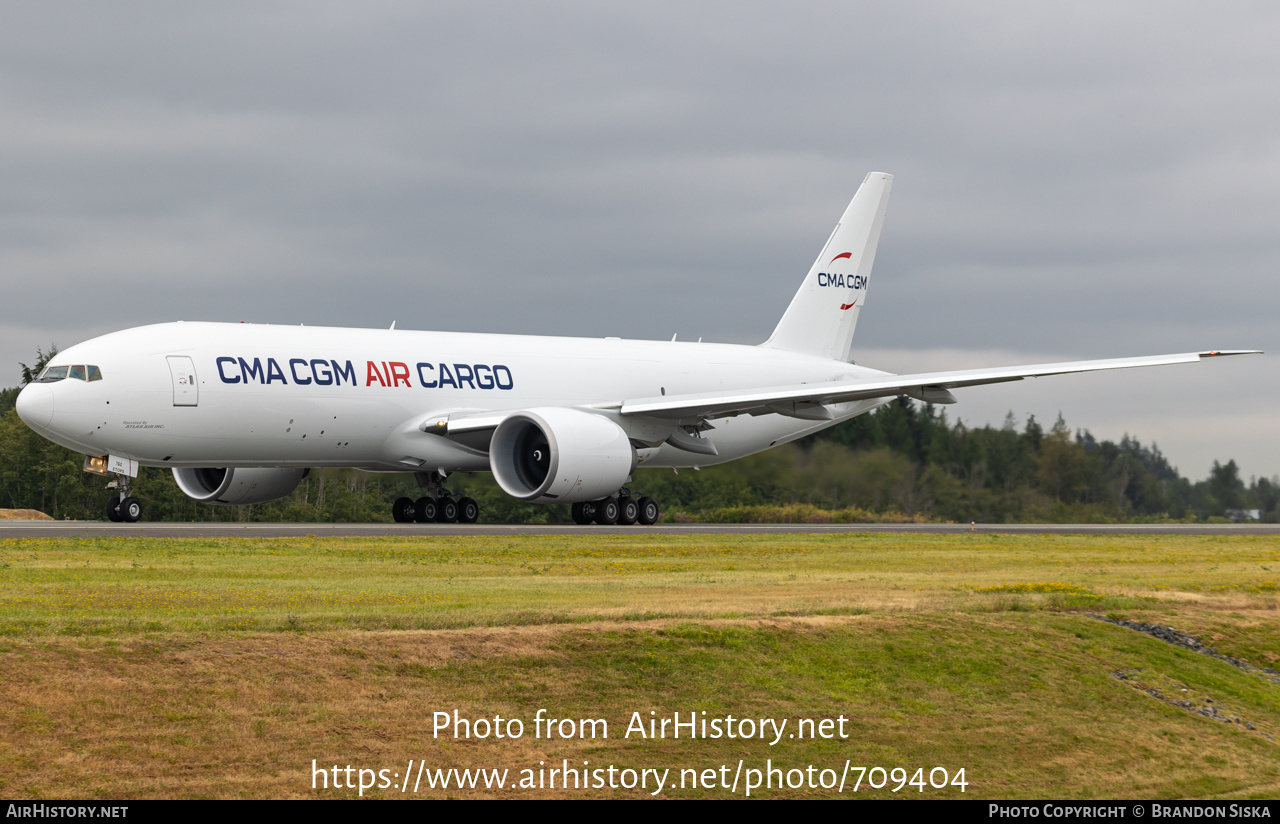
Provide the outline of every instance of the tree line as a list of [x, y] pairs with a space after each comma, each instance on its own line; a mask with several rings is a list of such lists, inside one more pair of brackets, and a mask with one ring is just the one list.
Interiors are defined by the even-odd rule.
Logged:
[[[1153, 444], [1149, 447], [1126, 435], [1118, 443], [1097, 440], [1086, 430], [1073, 432], [1060, 417], [1047, 432], [1033, 415], [1019, 426], [1010, 413], [1001, 427], [969, 427], [933, 406], [901, 398], [803, 440], [726, 464], [696, 470], [638, 469], [629, 488], [660, 501], [669, 518], [726, 520], [753, 518], [752, 511], [861, 511], [869, 517], [914, 516], [932, 520], [966, 522], [1138, 522], [1222, 520], [1245, 510], [1258, 510], [1263, 521], [1276, 522], [1280, 478], [1255, 478], [1245, 483], [1234, 460], [1215, 462], [1208, 478], [1194, 482], [1181, 476]], [[271, 503], [222, 508], [195, 502], [181, 493], [168, 470], [143, 469], [134, 493], [145, 502], [148, 521], [262, 521], [387, 522], [394, 499], [422, 495], [411, 475], [340, 470], [314, 470], [291, 495]], [[42, 439], [22, 423], [12, 408], [20, 387], [0, 391], [0, 508], [37, 509], [57, 519], [103, 519], [107, 494], [103, 477], [82, 472], [83, 456]], [[451, 476], [449, 488], [480, 501], [483, 522], [570, 523], [569, 507], [524, 504], [506, 496], [487, 473]], [[25, 380], [40, 371], [23, 366]], [[38, 366], [54, 353], [42, 353]]]

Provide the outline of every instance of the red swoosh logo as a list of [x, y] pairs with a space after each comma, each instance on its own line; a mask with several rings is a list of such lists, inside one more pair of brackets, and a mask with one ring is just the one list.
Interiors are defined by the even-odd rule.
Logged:
[[[851, 259], [851, 252], [845, 252], [833, 257], [830, 262], [829, 260], [828, 267], [837, 260], [844, 259]], [[845, 311], [856, 305], [857, 299], [852, 303], [840, 305], [841, 311]]]

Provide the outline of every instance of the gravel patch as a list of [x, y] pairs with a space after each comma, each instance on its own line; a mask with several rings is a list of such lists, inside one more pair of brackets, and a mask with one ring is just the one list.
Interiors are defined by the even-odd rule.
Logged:
[[1244, 660], [1221, 654], [1203, 644], [1199, 639], [1170, 627], [1110, 618], [1105, 616], [1095, 615], [1098, 620], [1142, 632], [1165, 642], [1197, 652], [1228, 663], [1244, 671], [1261, 676], [1276, 683], [1280, 683], [1280, 671], [1267, 667], [1258, 667]]
[[1167, 695], [1158, 688], [1145, 682], [1142, 677], [1143, 670], [1130, 669], [1110, 673], [1111, 676], [1171, 706], [1185, 710], [1208, 719], [1239, 726], [1248, 731], [1255, 732], [1268, 740], [1275, 741], [1275, 737], [1271, 734], [1261, 730], [1252, 722], [1231, 711], [1225, 711], [1211, 698], [1207, 696], [1197, 698], [1190, 695], [1191, 690], [1185, 686], [1175, 683], [1175, 689], [1188, 695], [1181, 697]]

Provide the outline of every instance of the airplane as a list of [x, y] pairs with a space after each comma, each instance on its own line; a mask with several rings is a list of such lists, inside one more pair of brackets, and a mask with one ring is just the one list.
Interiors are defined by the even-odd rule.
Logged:
[[143, 509], [132, 488], [141, 467], [169, 468], [184, 494], [214, 506], [267, 502], [290, 494], [313, 467], [414, 473], [423, 496], [397, 499], [391, 511], [395, 522], [476, 522], [480, 510], [474, 499], [456, 497], [444, 485], [453, 472], [492, 472], [503, 492], [525, 502], [570, 505], [577, 524], [653, 524], [661, 515], [658, 501], [627, 489], [637, 467], [700, 467], [722, 463], [789, 442], [865, 413], [902, 395], [929, 403], [954, 404], [953, 389], [1061, 374], [1185, 363], [1258, 350], [1228, 350], [897, 375], [859, 365], [850, 359], [851, 342], [866, 295], [892, 183], [892, 174], [868, 173], [767, 341], [754, 345], [417, 331], [202, 322], [161, 323], [107, 334], [62, 350], [17, 398], [17, 413], [39, 435], [85, 455], [85, 470], [112, 478], [106, 512], [111, 521], [136, 522]]

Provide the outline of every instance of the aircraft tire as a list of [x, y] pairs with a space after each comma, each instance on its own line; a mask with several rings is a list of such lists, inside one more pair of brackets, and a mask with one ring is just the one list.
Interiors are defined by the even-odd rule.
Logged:
[[660, 515], [660, 511], [657, 503], [652, 497], [642, 497], [639, 502], [639, 511], [638, 522], [644, 525], [651, 525], [657, 522]]
[[438, 522], [445, 523], [456, 523], [459, 519], [459, 507], [458, 502], [449, 497], [439, 499], [438, 505], [439, 509]]
[[631, 496], [625, 496], [619, 499], [619, 512], [618, 523], [624, 525], [632, 525], [636, 523], [639, 518], [639, 504]]
[[435, 521], [437, 513], [437, 507], [435, 499], [430, 497], [423, 497], [416, 500], [413, 507], [414, 513], [414, 520], [419, 523], [431, 523]]
[[461, 523], [475, 523], [478, 521], [479, 511], [478, 503], [473, 499], [469, 497], [463, 497], [457, 502], [459, 511], [458, 518]]
[[124, 522], [134, 523], [140, 520], [142, 513], [141, 502], [136, 498], [131, 496], [126, 498], [119, 503], [118, 511], [121, 517]]
[[406, 497], [401, 497], [396, 500], [392, 507], [392, 513], [394, 521], [398, 523], [405, 523], [414, 521], [414, 502], [410, 499]]
[[116, 495], [112, 495], [107, 502], [107, 516], [110, 521], [115, 522], [123, 522], [124, 518], [120, 511], [120, 498]]
[[594, 519], [596, 524], [603, 525], [612, 525], [618, 523], [619, 511], [619, 503], [617, 498], [609, 497], [596, 502]]
[[578, 502], [571, 505], [571, 512], [572, 518], [577, 525], [587, 525], [593, 523], [594, 517], [594, 504], [590, 502]]

